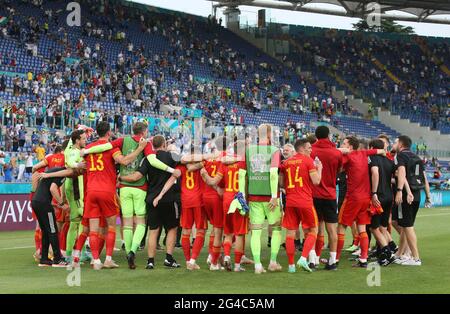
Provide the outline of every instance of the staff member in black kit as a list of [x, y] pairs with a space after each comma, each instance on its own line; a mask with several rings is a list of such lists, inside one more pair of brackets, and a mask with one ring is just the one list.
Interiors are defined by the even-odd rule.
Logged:
[[[148, 242], [148, 259], [146, 269], [154, 269], [155, 265], [155, 259], [158, 235], [161, 228], [164, 227], [167, 232], [166, 249], [166, 258], [164, 262], [165, 266], [171, 268], [179, 268], [180, 266], [173, 257], [173, 251], [175, 246], [177, 234], [177, 228], [179, 225], [180, 211], [178, 205], [174, 183], [181, 174], [180, 170], [176, 169], [172, 175], [151, 166], [147, 159], [144, 159], [138, 170], [126, 176], [120, 177], [121, 181], [128, 182], [135, 182], [143, 177], [147, 177], [148, 187], [146, 200], [147, 206], [147, 221], [150, 231]], [[165, 138], [160, 135], [153, 136], [153, 146], [156, 151], [157, 158], [171, 167], [176, 167], [177, 163], [172, 154], [167, 151], [167, 146]], [[135, 254], [131, 252], [127, 255], [128, 264], [130, 269], [135, 269]], [[166, 184], [169, 179], [172, 184]]]
[[[64, 203], [63, 199], [59, 192], [59, 187], [63, 184], [65, 177], [45, 178], [45, 175], [39, 183], [32, 200], [32, 207], [34, 210], [38, 220], [42, 233], [42, 244], [41, 259], [39, 265], [41, 267], [47, 266], [60, 267], [65, 267], [68, 265], [64, 258], [61, 256], [55, 213], [52, 204], [52, 198], [54, 198], [60, 207], [64, 210], [69, 210], [68, 205]], [[48, 252], [51, 244], [54, 255], [53, 261], [48, 258]], [[61, 170], [65, 170], [65, 168], [54, 168], [47, 171], [46, 173], [53, 173]]]

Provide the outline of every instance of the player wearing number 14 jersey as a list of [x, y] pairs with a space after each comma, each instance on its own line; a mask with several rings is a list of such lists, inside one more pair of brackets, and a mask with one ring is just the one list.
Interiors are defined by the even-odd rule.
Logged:
[[321, 179], [322, 165], [318, 161], [317, 169], [312, 159], [309, 156], [312, 150], [311, 145], [306, 139], [301, 139], [296, 141], [295, 145], [296, 155], [284, 161], [280, 167], [281, 172], [280, 175], [286, 191], [286, 205], [285, 214], [283, 218], [282, 226], [287, 229], [286, 236], [286, 251], [289, 263], [289, 272], [295, 272], [294, 258], [295, 252], [295, 233], [298, 228], [301, 220], [306, 237], [301, 257], [297, 264], [304, 269], [311, 272], [306, 259], [313, 248], [316, 241], [318, 229], [318, 220], [316, 211], [313, 204], [312, 189], [312, 185], [318, 185]]

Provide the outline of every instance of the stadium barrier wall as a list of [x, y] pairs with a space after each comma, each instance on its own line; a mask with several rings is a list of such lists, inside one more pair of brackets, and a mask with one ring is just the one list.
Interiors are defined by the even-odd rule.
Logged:
[[[35, 228], [35, 223], [32, 218], [32, 211], [29, 196], [31, 185], [29, 184], [18, 184], [11, 183], [7, 184], [0, 184], [0, 231], [32, 230]], [[434, 207], [450, 206], [450, 190], [431, 190], [432, 202]], [[422, 192], [421, 201], [421, 207], [424, 207], [425, 196], [424, 192]]]

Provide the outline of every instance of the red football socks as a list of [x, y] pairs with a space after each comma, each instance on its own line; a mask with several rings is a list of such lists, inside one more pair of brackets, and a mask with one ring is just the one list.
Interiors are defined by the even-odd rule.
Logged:
[[214, 233], [211, 233], [209, 239], [209, 254], [213, 255], [214, 238]]
[[203, 231], [197, 231], [195, 239], [193, 246], [191, 259], [192, 259], [196, 260], [199, 255], [202, 248], [204, 244], [204, 239], [205, 235]]
[[338, 234], [337, 250], [336, 259], [337, 260], [341, 259], [340, 258], [341, 253], [344, 246], [345, 238], [345, 234]]
[[212, 257], [212, 261], [210, 262], [214, 265], [215, 265], [219, 262], [218, 261], [220, 254], [221, 250], [221, 246], [213, 246]]
[[85, 243], [88, 236], [88, 234], [84, 232], [82, 232], [79, 236], [76, 242], [75, 249], [76, 250], [81, 251]]
[[307, 236], [305, 241], [302, 253], [302, 257], [303, 257], [307, 258], [310, 252], [313, 248], [315, 245], [317, 237], [317, 234], [309, 232]]
[[89, 234], [89, 241], [92, 254], [92, 255], [94, 259], [95, 260], [99, 259], [99, 236], [97, 232], [92, 232], [92, 230]]
[[293, 265], [294, 264], [295, 252], [295, 243], [294, 241], [295, 239], [296, 238], [287, 236], [286, 239], [286, 253], [288, 257], [288, 263], [289, 265]]
[[230, 256], [231, 255], [231, 251], [232, 243], [228, 241], [225, 241], [223, 244], [224, 251], [224, 255], [226, 256]]
[[112, 256], [113, 254], [115, 244], [116, 236], [116, 230], [115, 226], [113, 227], [108, 227], [108, 230], [106, 238], [106, 255], [108, 256]]
[[191, 256], [190, 251], [191, 251], [190, 244], [190, 235], [186, 234], [182, 234], [181, 243], [184, 254], [186, 261], [189, 261]]
[[324, 236], [322, 235], [318, 235], [317, 238], [315, 246], [316, 255], [319, 257], [321, 256], [321, 254], [324, 244]]
[[361, 232], [360, 235], [360, 244], [361, 252], [360, 259], [365, 260], [367, 260], [368, 256], [369, 242], [368, 234], [365, 232]]

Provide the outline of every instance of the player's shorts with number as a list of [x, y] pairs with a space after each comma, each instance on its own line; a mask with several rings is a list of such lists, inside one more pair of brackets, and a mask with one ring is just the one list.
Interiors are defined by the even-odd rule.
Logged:
[[289, 230], [297, 230], [301, 222], [303, 228], [312, 228], [318, 226], [318, 217], [315, 209], [313, 205], [305, 207], [286, 207], [282, 223], [283, 227]]
[[103, 217], [107, 218], [118, 214], [118, 204], [116, 199], [116, 195], [108, 192], [92, 191], [93, 192], [88, 192], [86, 196], [85, 203], [84, 217], [89, 218], [98, 218]]

